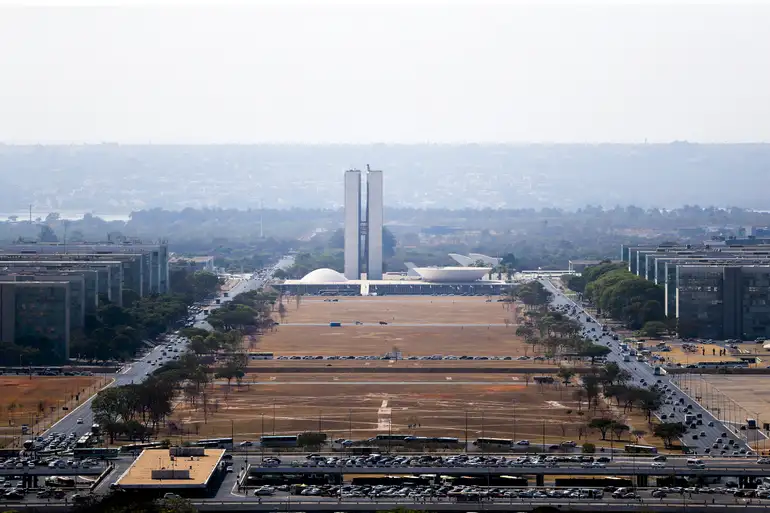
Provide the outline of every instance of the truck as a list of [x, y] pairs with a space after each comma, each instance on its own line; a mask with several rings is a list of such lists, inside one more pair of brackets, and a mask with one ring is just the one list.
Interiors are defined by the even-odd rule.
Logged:
[[667, 372], [663, 367], [657, 366], [654, 369], [654, 375], [657, 376], [663, 376], [667, 375]]
[[749, 429], [757, 429], [757, 423], [756, 419], [752, 418], [747, 418], [746, 421], [748, 430]]

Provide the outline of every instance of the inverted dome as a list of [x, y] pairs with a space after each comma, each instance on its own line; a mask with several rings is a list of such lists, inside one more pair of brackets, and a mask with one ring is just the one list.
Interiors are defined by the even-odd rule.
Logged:
[[330, 283], [347, 282], [347, 278], [342, 274], [330, 268], [321, 268], [313, 271], [304, 276], [300, 281], [301, 283], [316, 284]]
[[414, 268], [414, 271], [418, 273], [424, 281], [433, 282], [472, 282], [480, 279], [492, 269], [491, 267], [424, 267], [420, 268]]

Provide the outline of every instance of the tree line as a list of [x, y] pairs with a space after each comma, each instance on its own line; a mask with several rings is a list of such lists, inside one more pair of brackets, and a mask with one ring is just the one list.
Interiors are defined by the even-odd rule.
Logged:
[[630, 272], [624, 263], [612, 263], [607, 261], [599, 265], [587, 268], [580, 276], [570, 276], [563, 278], [568, 287], [582, 295], [583, 299], [596, 306], [598, 313], [620, 321], [633, 330], [642, 330], [652, 336], [666, 330], [672, 321], [666, 317], [664, 288]]

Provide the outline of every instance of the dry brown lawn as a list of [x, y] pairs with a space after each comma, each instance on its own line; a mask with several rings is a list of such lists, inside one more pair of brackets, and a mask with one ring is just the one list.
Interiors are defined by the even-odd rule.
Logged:
[[[255, 440], [262, 434], [288, 434], [320, 430], [332, 438], [341, 437], [356, 439], [368, 438], [379, 433], [406, 433], [418, 436], [453, 436], [464, 440], [467, 412], [469, 441], [481, 436], [528, 439], [533, 443], [541, 442], [544, 436], [548, 444], [572, 439], [580, 443], [587, 441], [609, 445], [609, 441], [601, 442], [599, 433], [584, 428], [592, 413], [579, 414], [573, 386], [527, 384], [525, 375], [516, 375], [494, 378], [479, 374], [439, 376], [428, 379], [424, 376], [386, 374], [355, 376], [348, 374], [330, 375], [318, 374], [264, 376], [255, 384], [228, 387], [223, 383], [211, 385], [208, 394], [211, 402], [205, 423], [201, 404], [194, 408], [185, 402], [178, 404], [172, 420], [177, 427], [184, 426], [188, 437], [230, 436], [233, 431], [237, 440]], [[636, 441], [627, 433], [620, 444]]]
[[336, 302], [326, 302], [321, 298], [302, 298], [298, 309], [295, 301], [286, 301], [286, 316], [282, 323], [327, 323], [334, 321], [351, 324], [356, 322], [375, 323], [382, 321], [393, 323], [422, 323], [477, 324], [504, 324], [507, 320], [512, 320], [512, 313], [507, 303], [488, 302], [482, 297], [384, 296], [386, 297], [342, 297]]
[[532, 355], [532, 348], [515, 335], [515, 328], [500, 326], [483, 327], [475, 326], [436, 327], [424, 326], [405, 327], [393, 326], [345, 326], [336, 328], [313, 326], [280, 326], [275, 332], [264, 335], [254, 348], [259, 351], [268, 351], [280, 355], [353, 355], [383, 355], [396, 347], [400, 349], [404, 356], [437, 354], [461, 356], [511, 356]]
[[[102, 382], [102, 378], [81, 376], [67, 377], [44, 377], [0, 376], [0, 443], [6, 442], [11, 438], [21, 436], [21, 424], [27, 424], [32, 427], [37, 423], [42, 423], [46, 417], [50, 422], [52, 415], [59, 416], [62, 412], [61, 408], [65, 403], [70, 409], [78, 403], [74, 401], [76, 394], [80, 394], [81, 401], [94, 392], [94, 386]], [[51, 408], [56, 409], [52, 414]]]
[[[713, 344], [699, 344], [697, 352], [684, 351], [681, 344], [666, 342], [671, 347], [671, 351], [667, 352], [653, 352], [656, 354], [667, 359], [673, 363], [681, 363], [682, 365], [695, 364], [702, 362], [729, 361], [735, 361], [738, 359], [730, 354], [723, 356], [718, 356], [720, 347]], [[701, 349], [705, 349], [705, 355]], [[712, 355], [712, 351], [716, 353]]]

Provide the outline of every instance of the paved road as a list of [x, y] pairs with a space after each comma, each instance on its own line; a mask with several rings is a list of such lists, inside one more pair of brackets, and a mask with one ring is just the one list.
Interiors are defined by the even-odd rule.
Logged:
[[562, 463], [552, 466], [538, 465], [527, 465], [484, 467], [438, 467], [434, 466], [372, 467], [296, 467], [287, 466], [273, 467], [252, 466], [249, 471], [253, 474], [389, 474], [397, 475], [404, 474], [422, 475], [427, 474], [482, 476], [489, 475], [531, 475], [535, 474], [550, 475], [623, 476], [647, 475], [652, 476], [706, 476], [715, 478], [726, 477], [770, 477], [770, 469], [758, 465], [745, 464], [717, 465], [710, 462], [703, 470], [684, 465], [659, 468], [652, 467], [649, 462], [626, 463], [611, 465], [604, 468], [583, 467], [579, 465]]
[[[163, 346], [159, 345], [154, 348], [146, 355], [139, 360], [128, 365], [121, 371], [113, 376], [113, 381], [109, 386], [120, 386], [143, 381], [158, 366], [150, 364], [162, 357]], [[52, 432], [75, 433], [79, 436], [88, 432], [93, 424], [93, 414], [91, 407], [93, 396], [55, 423], [42, 436]], [[220, 294], [220, 302], [225, 303], [231, 300], [234, 296], [243, 292], [260, 288], [265, 281], [256, 273], [249, 279], [242, 279], [230, 290], [227, 298]], [[199, 314], [196, 326], [211, 330], [211, 326], [203, 320], [203, 316]], [[183, 353], [187, 343], [186, 339], [181, 341], [176, 347]], [[284, 257], [277, 265], [284, 266], [291, 261]], [[268, 274], [273, 272], [271, 267]], [[217, 308], [218, 304], [212, 307]]]
[[[607, 334], [602, 334], [602, 325], [595, 321], [581, 306], [565, 296], [550, 280], [542, 279], [540, 281], [553, 295], [552, 305], [557, 306], [576, 306], [581, 323], [586, 330], [594, 329], [599, 338], [598, 342], [611, 348], [613, 352], [608, 355], [607, 360], [615, 362], [630, 373], [633, 378], [633, 384], [641, 386], [641, 378], [649, 384], [655, 383], [659, 380], [661, 386], [666, 384], [677, 392], [677, 399], [681, 397], [685, 398], [685, 403], [693, 405], [691, 413], [702, 415], [703, 425], [698, 426], [697, 430], [690, 430], [684, 437], [683, 442], [689, 447], [693, 448], [699, 454], [704, 454], [706, 448], [710, 448], [717, 438], [722, 438], [725, 444], [729, 438], [735, 440], [735, 447], [729, 451], [752, 450], [741, 437], [740, 430], [730, 429], [683, 391], [672, 380], [670, 375], [664, 376], [654, 376], [653, 367], [645, 362], [624, 362], [620, 347], [620, 341], [613, 341], [611, 331]], [[658, 416], [675, 414], [675, 421], [683, 421], [684, 417], [683, 408], [679, 405], [669, 405], [665, 404], [656, 414]], [[692, 434], [698, 434], [698, 441], [692, 438]], [[722, 437], [722, 433], [727, 433], [728, 437]], [[708, 426], [709, 422], [713, 422], [713, 426]], [[702, 431], [706, 436], [699, 436]]]

